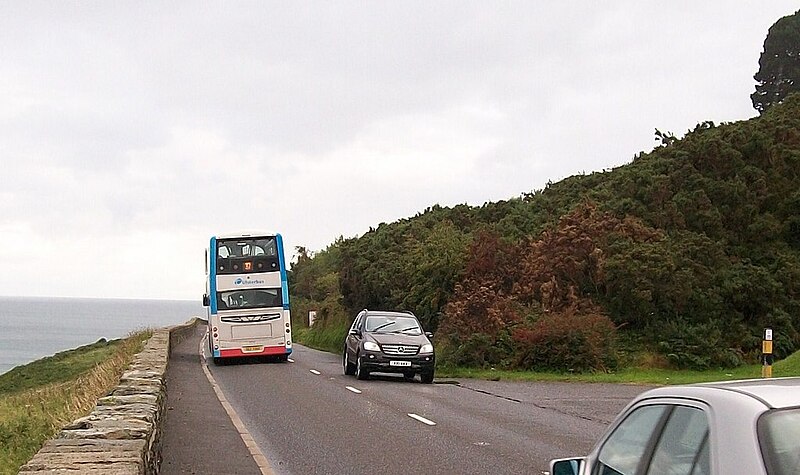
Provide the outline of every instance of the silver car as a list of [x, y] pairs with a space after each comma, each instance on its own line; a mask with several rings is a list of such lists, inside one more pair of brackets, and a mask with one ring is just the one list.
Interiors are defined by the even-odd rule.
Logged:
[[800, 378], [774, 378], [721, 382], [656, 388], [640, 394], [620, 413], [588, 456], [550, 461], [550, 474], [555, 475], [794, 475], [800, 474]]

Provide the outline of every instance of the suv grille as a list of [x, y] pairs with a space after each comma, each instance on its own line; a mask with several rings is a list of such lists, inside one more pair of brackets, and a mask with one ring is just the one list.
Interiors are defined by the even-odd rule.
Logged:
[[385, 354], [393, 356], [413, 356], [417, 354], [419, 350], [419, 346], [414, 345], [385, 344], [387, 345], [382, 345], [382, 349]]

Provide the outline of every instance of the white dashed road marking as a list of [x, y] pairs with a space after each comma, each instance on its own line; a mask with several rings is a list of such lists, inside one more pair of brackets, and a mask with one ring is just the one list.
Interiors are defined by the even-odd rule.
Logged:
[[432, 426], [436, 425], [436, 423], [430, 420], [416, 414], [410, 413], [406, 414], [412, 418], [427, 425]]
[[350, 386], [346, 386], [346, 389], [352, 392], [357, 394], [361, 394], [363, 392], [355, 388]]
[[287, 361], [291, 363], [294, 363], [295, 361], [293, 359], [289, 358], [287, 358]]
[[308, 370], [312, 373], [316, 375], [320, 375], [321, 373], [319, 371], [312, 369], [310, 370]]

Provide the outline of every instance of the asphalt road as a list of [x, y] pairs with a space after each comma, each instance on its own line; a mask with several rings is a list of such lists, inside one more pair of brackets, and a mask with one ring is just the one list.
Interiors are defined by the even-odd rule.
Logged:
[[164, 428], [162, 473], [260, 473], [236, 428], [231, 424], [201, 368], [206, 363], [218, 386], [275, 474], [435, 474], [542, 473], [551, 458], [585, 454], [623, 406], [647, 387], [622, 385], [557, 383], [525, 383], [437, 379], [432, 386], [387, 375], [363, 382], [342, 374], [340, 356], [296, 346], [290, 363], [267, 362], [230, 364], [219, 367], [199, 356], [202, 336], [199, 332], [175, 346], [167, 373], [168, 409]]

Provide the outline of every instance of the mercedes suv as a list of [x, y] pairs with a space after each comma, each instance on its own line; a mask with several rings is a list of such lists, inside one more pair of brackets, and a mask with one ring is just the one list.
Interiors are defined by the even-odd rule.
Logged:
[[423, 331], [419, 320], [410, 312], [373, 311], [364, 309], [357, 315], [346, 337], [342, 358], [344, 375], [354, 375], [359, 379], [368, 379], [371, 372], [403, 374], [407, 380], [411, 380], [419, 373], [422, 383], [432, 383], [434, 378], [434, 349], [430, 339], [431, 333]]

